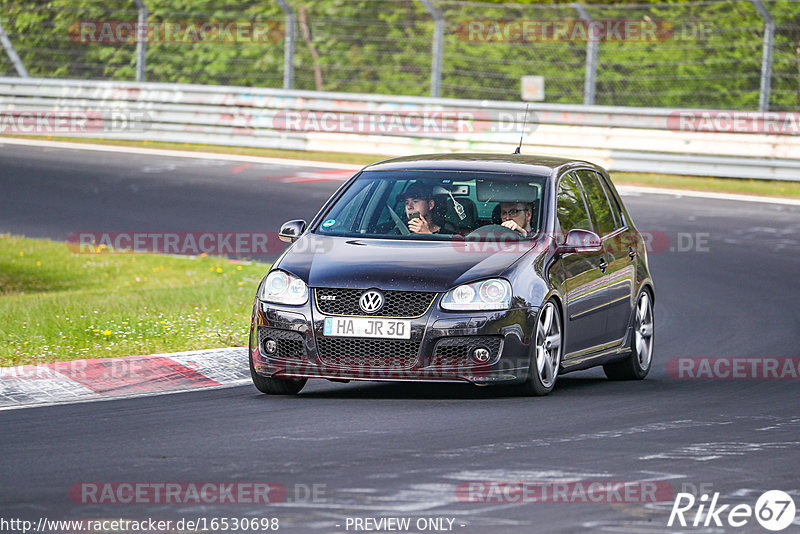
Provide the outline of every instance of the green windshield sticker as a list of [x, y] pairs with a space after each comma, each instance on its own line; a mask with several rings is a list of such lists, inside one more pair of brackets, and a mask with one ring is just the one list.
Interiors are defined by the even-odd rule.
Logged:
[[335, 225], [336, 221], [335, 219], [328, 219], [322, 223], [322, 226], [327, 228], [332, 226]]

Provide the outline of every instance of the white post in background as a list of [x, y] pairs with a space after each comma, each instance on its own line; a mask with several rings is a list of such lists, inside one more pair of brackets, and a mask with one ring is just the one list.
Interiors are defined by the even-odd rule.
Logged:
[[286, 15], [285, 24], [285, 38], [284, 61], [284, 74], [283, 85], [284, 89], [293, 89], [294, 77], [295, 32], [296, 24], [296, 18], [293, 8], [284, 0], [278, 0], [279, 5]]
[[138, 22], [136, 35], [137, 47], [137, 59], [136, 82], [145, 82], [146, 52], [147, 29], [148, 15], [148, 10], [145, 4], [144, 0], [135, 0], [138, 8]]
[[0, 41], [8, 56], [15, 68], [19, 76], [27, 78], [30, 77], [28, 72], [5, 31], [1, 22], [0, 24]]
[[760, 82], [759, 105], [759, 110], [764, 112], [769, 110], [769, 106], [771, 87], [772, 67], [775, 25], [774, 20], [761, 0], [751, 0], [755, 8], [763, 19], [765, 24], [764, 31], [761, 76]]
[[429, 0], [419, 0], [434, 20], [434, 29], [432, 49], [432, 56], [430, 92], [430, 97], [441, 97], [441, 85], [443, 50], [443, 43], [445, 24], [445, 19], [441, 11]]
[[[595, 101], [596, 79], [596, 75], [598, 52], [598, 44], [597, 40], [591, 38], [591, 32], [587, 32], [587, 43], [584, 90], [584, 105], [594, 105]], [[573, 3], [572, 5], [578, 12], [582, 20], [587, 21], [593, 20], [585, 7], [579, 3]]]

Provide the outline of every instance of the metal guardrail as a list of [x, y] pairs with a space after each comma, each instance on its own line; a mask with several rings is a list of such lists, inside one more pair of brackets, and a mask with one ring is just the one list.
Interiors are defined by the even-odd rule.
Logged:
[[[361, 153], [381, 155], [400, 155], [442, 151], [511, 152], [519, 141], [525, 109], [524, 103], [400, 96], [174, 84], [10, 78], [0, 77], [0, 133], [93, 137]], [[716, 117], [736, 113], [764, 118], [759, 112], [732, 112], [646, 108], [538, 104], [530, 106], [523, 151], [590, 160], [615, 171], [648, 172], [800, 181], [800, 120], [800, 115], [766, 114], [767, 119], [797, 128], [776, 128], [770, 133], [735, 133], [721, 126], [716, 132], [694, 131], [697, 121], [686, 121], [690, 129], [681, 124], [681, 112], [690, 117]], [[732, 116], [719, 124], [734, 125]]]

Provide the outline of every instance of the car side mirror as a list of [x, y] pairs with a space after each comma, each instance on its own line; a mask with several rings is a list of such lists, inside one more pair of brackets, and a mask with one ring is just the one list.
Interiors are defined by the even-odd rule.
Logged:
[[306, 229], [306, 222], [303, 220], [294, 220], [286, 222], [282, 225], [278, 236], [281, 241], [288, 243], [292, 243], [298, 239]]
[[559, 253], [587, 252], [597, 252], [602, 250], [602, 243], [600, 237], [593, 232], [581, 229], [574, 229], [569, 231], [563, 244], [559, 245], [558, 250]]

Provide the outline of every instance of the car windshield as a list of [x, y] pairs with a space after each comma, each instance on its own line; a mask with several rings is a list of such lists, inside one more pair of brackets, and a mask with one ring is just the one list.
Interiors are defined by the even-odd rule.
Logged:
[[500, 173], [456, 171], [366, 171], [362, 172], [330, 208], [313, 231], [319, 234], [332, 236], [446, 240], [461, 239], [494, 240], [530, 239], [541, 230], [543, 189], [546, 182], [546, 176]]

